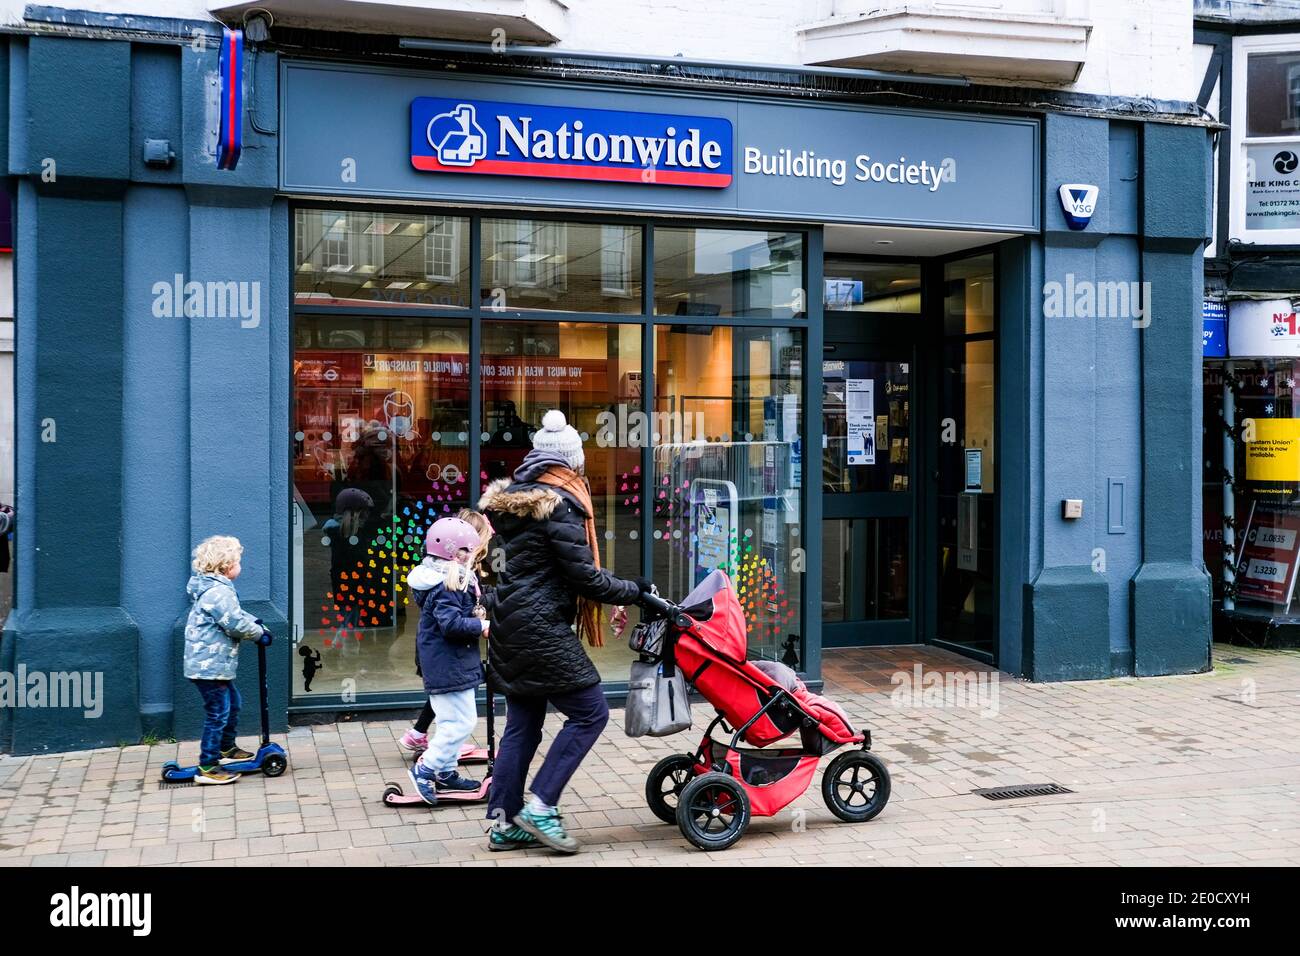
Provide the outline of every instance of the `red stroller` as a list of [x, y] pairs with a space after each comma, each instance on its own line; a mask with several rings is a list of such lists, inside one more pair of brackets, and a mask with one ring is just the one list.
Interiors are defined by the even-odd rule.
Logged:
[[[718, 710], [695, 753], [665, 757], [650, 772], [645, 793], [650, 808], [663, 822], [676, 823], [687, 840], [700, 849], [719, 850], [732, 846], [744, 834], [752, 816], [775, 816], [809, 788], [820, 757], [848, 743], [860, 746], [835, 757], [822, 776], [822, 796], [831, 813], [847, 822], [867, 822], [882, 811], [890, 795], [890, 776], [882, 761], [870, 752], [871, 733], [855, 731], [843, 710], [830, 700], [810, 692], [791, 674], [783, 682], [746, 659], [746, 625], [741, 607], [725, 573], [715, 569], [678, 607], [653, 594], [643, 595], [640, 603], [660, 619], [647, 618], [633, 638], [633, 647], [646, 658], [670, 661], [683, 672], [686, 682]], [[798, 732], [800, 747], [768, 748]], [[730, 742], [712, 736], [719, 725]]]

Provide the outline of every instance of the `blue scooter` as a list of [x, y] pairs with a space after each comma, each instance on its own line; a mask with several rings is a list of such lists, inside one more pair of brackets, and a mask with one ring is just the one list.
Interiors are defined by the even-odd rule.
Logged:
[[[266, 649], [272, 642], [272, 635], [266, 629], [257, 641], [260, 698], [261, 740], [258, 751], [251, 760], [223, 763], [222, 768], [233, 773], [261, 772], [268, 777], [277, 777], [283, 774], [288, 766], [287, 754], [280, 745], [270, 741]], [[169, 761], [162, 767], [162, 778], [164, 782], [176, 783], [194, 780], [198, 771], [198, 766], [182, 767], [175, 761]]]

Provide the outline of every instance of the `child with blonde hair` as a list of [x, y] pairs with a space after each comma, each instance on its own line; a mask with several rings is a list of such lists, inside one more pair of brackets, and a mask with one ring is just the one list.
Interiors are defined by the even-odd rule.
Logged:
[[233, 583], [241, 572], [242, 544], [234, 537], [216, 535], [203, 540], [193, 552], [193, 572], [186, 589], [191, 605], [184, 632], [183, 675], [192, 681], [203, 700], [205, 716], [196, 784], [226, 784], [235, 782], [240, 775], [222, 769], [222, 761], [232, 762], [252, 759], [255, 755], [236, 746], [236, 729], [242, 701], [234, 682], [237, 674], [239, 641], [259, 639], [263, 632], [262, 622], [241, 608]]

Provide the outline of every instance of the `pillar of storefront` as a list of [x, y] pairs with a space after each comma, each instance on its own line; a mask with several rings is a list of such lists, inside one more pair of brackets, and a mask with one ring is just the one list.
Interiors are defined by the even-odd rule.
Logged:
[[1135, 673], [1141, 676], [1206, 671], [1211, 665], [1211, 581], [1202, 561], [1202, 347], [1203, 253], [1209, 195], [1210, 142], [1203, 128], [1149, 124], [1144, 129], [1142, 184], [1143, 221], [1142, 270], [1152, 309], [1149, 326], [1143, 330], [1141, 415], [1144, 423], [1142, 529], [1143, 563], [1132, 579], [1132, 626]]
[[6, 622], [0, 662], [20, 700], [0, 712], [0, 748], [24, 754], [139, 740], [138, 629], [121, 604], [122, 558], [123, 272], [122, 196], [129, 173], [130, 45], [116, 42], [36, 38], [11, 42], [7, 100], [12, 122], [5, 145], [10, 175], [17, 177], [16, 404], [16, 608]]
[[[1030, 298], [1030, 363], [1033, 401], [1041, 402], [1041, 415], [1031, 426], [1031, 536], [1035, 541], [1032, 569], [1036, 572], [1027, 588], [1025, 673], [1036, 681], [1097, 678], [1110, 676], [1110, 585], [1106, 572], [1097, 570], [1092, 556], [1099, 537], [1099, 503], [1096, 497], [1098, 440], [1127, 441], [1141, 432], [1133, 415], [1112, 423], [1097, 421], [1097, 400], [1101, 384], [1097, 362], [1099, 325], [1095, 315], [1079, 315], [1065, 304], [1080, 283], [1096, 283], [1098, 270], [1098, 249], [1109, 235], [1111, 197], [1103, 194], [1087, 230], [1069, 229], [1056, 194], [1061, 183], [1096, 184], [1106, 191], [1110, 184], [1110, 129], [1106, 120], [1050, 115], [1044, 119], [1045, 157], [1042, 293]], [[1083, 517], [1069, 521], [1062, 517], [1062, 500], [1084, 499]]]
[[[1031, 583], [1027, 588], [1025, 673], [1037, 680], [1092, 679], [1130, 673], [1147, 675], [1199, 671], [1208, 665], [1209, 588], [1200, 557], [1199, 253], [1204, 231], [1205, 171], [1209, 153], [1203, 129], [1051, 115], [1045, 118], [1046, 163], [1041, 293], [1031, 304], [1031, 394], [1043, 412], [1030, 426]], [[1066, 183], [1099, 186], [1098, 205], [1085, 229], [1069, 229], [1056, 191]], [[1061, 507], [1066, 499], [1081, 499], [1083, 516], [1067, 520]]]
[[[288, 460], [288, 365], [290, 352], [287, 288], [289, 238], [286, 203], [257, 190], [190, 186], [188, 213], [188, 279], [202, 285], [234, 283], [244, 301], [255, 306], [236, 319], [217, 318], [189, 324], [188, 355], [178, 356], [188, 376], [187, 514], [191, 545], [214, 533], [238, 536], [245, 549], [237, 587], [244, 607], [266, 623], [278, 640], [268, 653], [270, 711], [273, 730], [284, 729], [287, 717], [290, 655], [286, 614], [290, 495], [285, 464]], [[181, 672], [179, 653], [173, 657], [174, 714], [173, 733], [182, 740], [197, 737], [203, 727], [195, 693]], [[257, 727], [258, 673], [251, 652], [242, 661], [237, 683], [246, 705], [241, 727], [248, 732]], [[184, 612], [173, 620], [173, 646], [179, 648], [185, 621]]]

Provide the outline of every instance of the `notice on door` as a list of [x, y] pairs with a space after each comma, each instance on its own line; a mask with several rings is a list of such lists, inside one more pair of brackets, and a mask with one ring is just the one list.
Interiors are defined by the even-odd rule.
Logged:
[[874, 465], [876, 461], [876, 425], [874, 415], [874, 383], [873, 379], [848, 378], [846, 384], [847, 465]]

